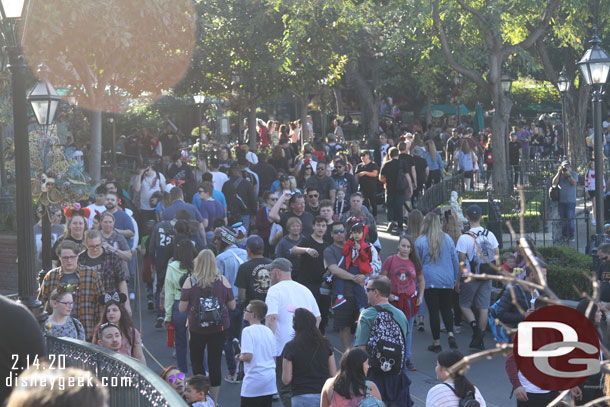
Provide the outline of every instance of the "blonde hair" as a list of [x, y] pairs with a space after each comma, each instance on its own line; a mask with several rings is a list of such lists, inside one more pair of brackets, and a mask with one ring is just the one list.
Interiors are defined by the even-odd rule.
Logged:
[[82, 218], [82, 219], [84, 223], [83, 236], [83, 241], [85, 238], [85, 236], [88, 230], [88, 224], [87, 220], [83, 215], [79, 214], [74, 214], [72, 217], [68, 218], [66, 225], [64, 230], [63, 237], [66, 238], [71, 236], [71, 232], [70, 230], [71, 224], [74, 218], [78, 217]]
[[289, 232], [289, 230], [293, 224], [297, 223], [298, 224], [302, 227], [303, 226], [302, 223], [301, 219], [297, 217], [290, 217], [286, 222], [286, 228]]
[[220, 277], [220, 274], [217, 267], [216, 258], [213, 252], [208, 249], [203, 249], [195, 259], [192, 276], [196, 281], [196, 285], [197, 285], [203, 288], [212, 286]]
[[[459, 220], [457, 213], [454, 208], [448, 206], [441, 209], [441, 213], [443, 214], [442, 231], [448, 234], [453, 240], [456, 245], [457, 242], [462, 233], [461, 223]], [[449, 210], [450, 216], [446, 215]]]
[[442, 251], [443, 233], [441, 226], [439, 217], [434, 213], [429, 213], [424, 217], [422, 235], [426, 236], [428, 244], [428, 249], [432, 262], [436, 263]]
[[422, 232], [422, 225], [424, 217], [422, 211], [415, 209], [409, 213], [407, 220], [407, 230], [414, 240], [421, 236]]
[[432, 159], [432, 160], [436, 160], [437, 152], [436, 147], [433, 140], [429, 139], [425, 141], [426, 150], [427, 149]]

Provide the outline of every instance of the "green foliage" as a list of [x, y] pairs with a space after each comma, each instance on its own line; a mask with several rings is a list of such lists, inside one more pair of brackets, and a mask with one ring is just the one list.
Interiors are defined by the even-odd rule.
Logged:
[[14, 210], [7, 213], [0, 213], [0, 232], [9, 233], [13, 233], [17, 231], [16, 218], [16, 214]]

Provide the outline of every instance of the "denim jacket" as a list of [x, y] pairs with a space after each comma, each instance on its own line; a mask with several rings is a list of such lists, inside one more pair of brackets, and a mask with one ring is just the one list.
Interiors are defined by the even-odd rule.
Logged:
[[425, 280], [425, 285], [426, 289], [431, 288], [446, 288], [453, 289], [459, 274], [459, 263], [456, 250], [453, 241], [448, 235], [444, 233], [442, 241], [442, 248], [440, 253], [435, 262], [433, 264], [429, 251], [429, 246], [427, 236], [422, 236], [416, 240], [415, 247], [423, 265], [423, 272]]

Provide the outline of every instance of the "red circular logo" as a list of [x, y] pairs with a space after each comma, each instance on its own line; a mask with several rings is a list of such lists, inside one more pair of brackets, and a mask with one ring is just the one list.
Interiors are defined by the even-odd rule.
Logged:
[[519, 371], [533, 384], [544, 390], [555, 391], [570, 389], [582, 383], [590, 375], [598, 373], [600, 368], [599, 359], [600, 350], [598, 333], [593, 324], [580, 312], [570, 307], [554, 305], [542, 308], [533, 312], [518, 326], [518, 330], [513, 339], [514, 355]]

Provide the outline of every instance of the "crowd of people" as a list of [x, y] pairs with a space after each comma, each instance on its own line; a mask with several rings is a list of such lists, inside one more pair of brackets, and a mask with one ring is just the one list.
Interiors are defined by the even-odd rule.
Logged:
[[[491, 298], [491, 281], [465, 281], [464, 273], [488, 272], [490, 267], [521, 268], [524, 280], [534, 277], [519, 253], [500, 259], [496, 236], [481, 225], [482, 209], [475, 204], [466, 209], [467, 227], [452, 207], [417, 209], [417, 198], [450, 171], [463, 172], [467, 189], [476, 186], [476, 176], [488, 179], [493, 160], [490, 135], [484, 132], [477, 139], [470, 128], [457, 128], [426, 135], [407, 132], [396, 141], [381, 132], [375, 150], [362, 149], [358, 143], [346, 143], [339, 121], [333, 121], [334, 132], [317, 140], [307, 125], [302, 133], [308, 142], [301, 145], [301, 127], [295, 127], [292, 136], [275, 123], [258, 123], [261, 152], [251, 151], [246, 143], [234, 147], [223, 146], [195, 168], [189, 165], [189, 154], [172, 141], [165, 165], [147, 156], [139, 160], [137, 172], [123, 188], [116, 180], [105, 180], [96, 188], [92, 203], [78, 203], [52, 211], [53, 262], [57, 267], [41, 275], [39, 297], [51, 313], [44, 329], [50, 334], [86, 340], [146, 363], [141, 336], [131, 318], [133, 301], [137, 300], [136, 277], [144, 282], [148, 310], [156, 313], [156, 328], [166, 328], [177, 364], [163, 369], [162, 377], [194, 407], [216, 406], [222, 382], [241, 383], [241, 406], [270, 406], [275, 395], [285, 407], [355, 405], [364, 399], [383, 401], [386, 406], [411, 406], [408, 372], [416, 369], [412, 346], [414, 330], [424, 331], [426, 314], [432, 339], [427, 349], [438, 354], [437, 377], [442, 383], [428, 392], [428, 406], [457, 406], [463, 398], [474, 398], [482, 407], [486, 404], [479, 390], [462, 375], [450, 376], [447, 369], [462, 358], [455, 336], [465, 326], [472, 330], [471, 349], [483, 351]], [[386, 203], [388, 231], [399, 236], [396, 245], [383, 250], [392, 254], [383, 259], [377, 226], [379, 205]], [[326, 336], [331, 322], [339, 334], [344, 353], [337, 368], [334, 351]], [[511, 321], [519, 314], [505, 296], [501, 296], [501, 317]], [[515, 391], [521, 407], [541, 404], [522, 404], [527, 398], [517, 385]], [[138, 254], [144, 254], [141, 275], [136, 276]], [[448, 350], [443, 350], [440, 333], [446, 333]], [[524, 309], [531, 309], [530, 297], [523, 295]], [[228, 373], [223, 379], [221, 369], [224, 354]], [[528, 154], [521, 144], [518, 154]], [[41, 224], [35, 227], [39, 239]]]

